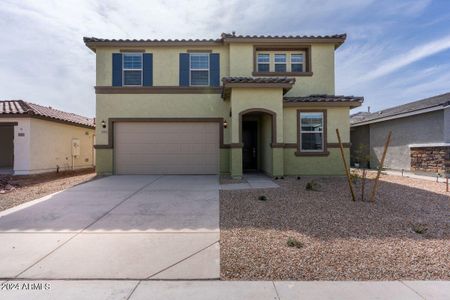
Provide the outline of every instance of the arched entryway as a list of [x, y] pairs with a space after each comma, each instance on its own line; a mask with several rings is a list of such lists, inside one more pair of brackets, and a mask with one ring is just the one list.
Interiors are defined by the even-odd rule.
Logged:
[[276, 143], [276, 113], [267, 109], [259, 108], [252, 108], [240, 112], [239, 117], [239, 140], [242, 146], [242, 168], [244, 173], [253, 172], [263, 172], [267, 174], [273, 174], [273, 162], [272, 145]]

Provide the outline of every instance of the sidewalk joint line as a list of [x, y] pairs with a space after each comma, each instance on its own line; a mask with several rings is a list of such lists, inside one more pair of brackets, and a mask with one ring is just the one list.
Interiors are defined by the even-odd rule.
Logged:
[[273, 286], [278, 300], [282, 300], [281, 299], [280, 297], [274, 281], [272, 281]]
[[401, 283], [409, 289], [411, 290], [421, 298], [424, 299], [425, 299], [427, 298], [423, 296], [418, 292], [408, 285], [402, 280], [400, 280], [400, 284]]
[[209, 248], [215, 244], [220, 242], [220, 240], [217, 240], [203, 248], [199, 250], [180, 260], [168, 266], [157, 272], [152, 274], [146, 278], [148, 280], [157, 275], [179, 264], [185, 261], [199, 253]]
[[133, 294], [140, 284], [141, 282], [141, 281], [140, 279], [131, 291], [127, 298], [125, 299], [128, 300], [129, 300]]

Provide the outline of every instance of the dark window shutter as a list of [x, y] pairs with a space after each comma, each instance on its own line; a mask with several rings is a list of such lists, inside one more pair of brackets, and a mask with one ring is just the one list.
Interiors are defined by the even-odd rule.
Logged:
[[179, 85], [182, 86], [189, 86], [189, 53], [180, 53], [179, 60]]
[[115, 86], [122, 86], [122, 54], [120, 53], [113, 53], [112, 60], [112, 85]]
[[219, 87], [220, 85], [220, 55], [217, 53], [211, 53], [210, 56], [210, 85], [215, 87]]
[[143, 86], [152, 86], [153, 84], [153, 63], [152, 54], [150, 53], [144, 53], [143, 56]]

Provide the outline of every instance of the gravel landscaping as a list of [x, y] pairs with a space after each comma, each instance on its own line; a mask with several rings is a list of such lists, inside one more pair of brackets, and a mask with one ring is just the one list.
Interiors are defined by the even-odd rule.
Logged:
[[[305, 186], [314, 178], [309, 177], [296, 178], [290, 177], [276, 181], [281, 188], [252, 190], [220, 191], [221, 222], [221, 278], [229, 280], [412, 280], [450, 280], [450, 193], [445, 193], [445, 184], [422, 180], [383, 175], [379, 185], [379, 191], [376, 203], [351, 201], [346, 179], [337, 177], [315, 178], [317, 191], [306, 190]], [[373, 180], [369, 179], [366, 188], [366, 200], [371, 190]], [[361, 193], [358, 187], [357, 192], [359, 198]]]
[[0, 211], [2, 211], [29, 201], [40, 198], [46, 195], [54, 193], [93, 179], [97, 176], [96, 175], [93, 169], [85, 169], [87, 170], [73, 171], [68, 171], [57, 173], [51, 173], [22, 176], [0, 175]]

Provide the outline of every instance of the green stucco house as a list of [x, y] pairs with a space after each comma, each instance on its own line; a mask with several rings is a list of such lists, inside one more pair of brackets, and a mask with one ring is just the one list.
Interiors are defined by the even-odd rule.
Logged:
[[261, 171], [272, 176], [299, 175], [344, 175], [335, 132], [336, 127], [340, 130], [348, 161], [350, 141], [349, 110], [362, 104], [363, 97], [335, 96], [334, 52], [347, 39], [345, 34], [325, 36], [245, 36], [233, 34], [221, 34], [220, 39], [186, 40], [124, 40], [93, 38], [84, 38], [85, 45], [96, 54], [96, 152], [97, 172], [101, 174], [228, 174], [237, 179], [247, 171]]

